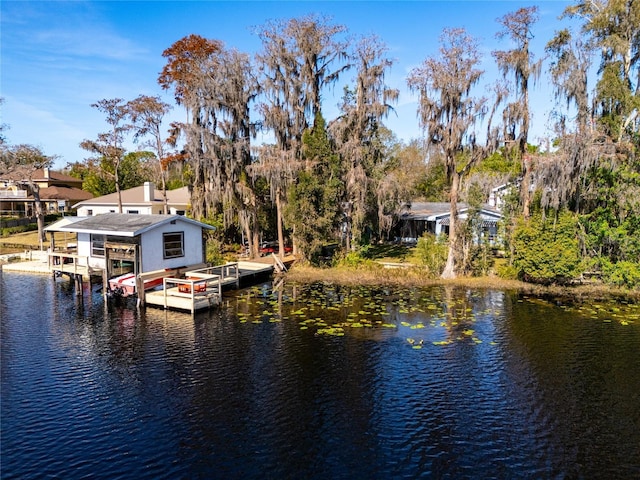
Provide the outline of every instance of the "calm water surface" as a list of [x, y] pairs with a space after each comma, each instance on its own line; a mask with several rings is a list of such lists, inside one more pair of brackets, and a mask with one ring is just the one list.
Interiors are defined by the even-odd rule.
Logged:
[[503, 291], [434, 288], [409, 290], [335, 287], [331, 285], [263, 285], [229, 294], [222, 309], [195, 315], [152, 309], [140, 312], [125, 305], [108, 304], [86, 286], [83, 298], [76, 297], [70, 284], [62, 279], [0, 272], [1, 359], [1, 475], [2, 479], [79, 478], [168, 478], [380, 479], [413, 478], [640, 478], [640, 306], [620, 304], [560, 305]]

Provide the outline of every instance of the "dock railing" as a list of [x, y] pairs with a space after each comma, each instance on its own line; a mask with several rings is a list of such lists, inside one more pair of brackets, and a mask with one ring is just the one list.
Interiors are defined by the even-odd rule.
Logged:
[[48, 267], [50, 272], [58, 272], [73, 275], [78, 275], [89, 276], [97, 270], [91, 267], [88, 262], [88, 257], [70, 253], [54, 252], [50, 252], [48, 255]]
[[212, 275], [220, 277], [222, 282], [234, 281], [237, 289], [239, 287], [240, 281], [240, 268], [238, 262], [229, 262], [223, 265], [207, 267], [198, 269], [185, 272], [186, 277], [198, 275]]
[[169, 297], [180, 297], [190, 299], [191, 311], [193, 312], [196, 307], [196, 300], [200, 297], [209, 297], [214, 296], [217, 304], [222, 296], [222, 277], [215, 275], [209, 275], [192, 272], [188, 272], [188, 276], [182, 279], [171, 277], [165, 277], [163, 281], [164, 309], [168, 308], [170, 305]]

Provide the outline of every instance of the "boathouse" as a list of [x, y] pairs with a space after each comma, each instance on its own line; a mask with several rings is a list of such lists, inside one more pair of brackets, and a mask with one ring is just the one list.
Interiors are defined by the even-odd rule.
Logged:
[[108, 213], [89, 217], [75, 217], [74, 221], [51, 225], [46, 230], [51, 233], [60, 232], [68, 232], [77, 234], [77, 256], [86, 258], [87, 266], [93, 269], [102, 270], [107, 278], [130, 273], [134, 275], [150, 271], [179, 268], [185, 266], [205, 263], [205, 249], [204, 232], [215, 228], [208, 225], [180, 215], [147, 215]]

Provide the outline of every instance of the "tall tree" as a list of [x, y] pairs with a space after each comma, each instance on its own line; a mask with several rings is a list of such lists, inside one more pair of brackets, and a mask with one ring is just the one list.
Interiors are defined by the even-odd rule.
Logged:
[[600, 78], [596, 87], [596, 97], [600, 122], [605, 128], [605, 133], [618, 143], [625, 139], [633, 141], [640, 127], [640, 4], [637, 0], [581, 0], [566, 9], [565, 15], [584, 19], [583, 31], [601, 51]]
[[256, 199], [247, 170], [251, 163], [250, 141], [256, 130], [249, 117], [250, 105], [258, 92], [258, 84], [252, 72], [252, 68], [248, 55], [232, 50], [227, 50], [221, 42], [191, 35], [175, 43], [163, 53], [168, 60], [159, 78], [160, 85], [166, 89], [173, 86], [177, 102], [187, 109], [189, 120], [179, 125], [186, 139], [185, 149], [192, 170], [191, 189], [193, 214], [200, 218], [212, 217], [221, 210], [226, 228], [238, 221], [250, 240], [253, 254], [257, 254], [258, 225]]
[[12, 174], [19, 181], [25, 184], [33, 196], [38, 228], [38, 234], [41, 250], [46, 237], [44, 230], [44, 210], [40, 196], [39, 184], [35, 181], [34, 176], [37, 171], [51, 166], [55, 158], [44, 154], [39, 148], [31, 145], [23, 144], [12, 146], [0, 142], [0, 171], [6, 174]]
[[112, 168], [118, 202], [118, 212], [122, 214], [121, 183], [121, 165], [125, 150], [123, 146], [125, 135], [131, 127], [125, 123], [128, 113], [127, 106], [123, 99], [117, 98], [113, 99], [104, 99], [90, 105], [106, 115], [106, 121], [111, 129], [107, 132], [98, 134], [97, 140], [84, 140], [80, 143], [80, 147], [92, 153], [106, 161]]
[[[301, 162], [302, 136], [313, 122], [316, 114], [320, 112], [323, 89], [335, 83], [348, 66], [342, 62], [346, 57], [346, 43], [338, 38], [346, 30], [343, 26], [330, 24], [327, 18], [312, 16], [269, 23], [256, 31], [264, 47], [256, 57], [262, 74], [263, 100], [259, 106], [263, 127], [273, 133], [278, 153], [261, 156], [260, 162], [291, 162], [291, 166], [277, 165], [264, 165], [263, 170], [270, 172], [270, 179], [277, 184], [273, 201], [281, 212], [286, 201], [288, 187], [292, 179], [291, 172], [299, 170], [300, 166], [295, 164]], [[278, 242], [283, 245], [283, 228], [281, 216], [278, 220]], [[283, 173], [283, 177], [278, 179], [274, 177], [277, 172]]]
[[128, 110], [132, 123], [132, 127], [134, 134], [134, 142], [147, 137], [147, 141], [143, 142], [143, 146], [150, 148], [156, 156], [160, 173], [161, 185], [163, 196], [164, 214], [168, 214], [167, 187], [167, 172], [168, 164], [167, 160], [171, 152], [166, 151], [168, 138], [164, 137], [161, 130], [163, 120], [165, 116], [170, 110], [171, 106], [161, 100], [159, 96], [154, 96], [140, 95], [136, 99], [132, 100], [127, 103]]
[[[554, 95], [558, 104], [556, 132], [559, 150], [542, 161], [538, 162], [537, 183], [543, 185], [541, 202], [543, 207], [551, 207], [557, 210], [564, 205], [580, 211], [582, 175], [597, 162], [599, 147], [593, 143], [597, 133], [593, 126], [588, 87], [588, 76], [592, 58], [592, 49], [590, 43], [574, 37], [567, 28], [557, 32], [547, 44], [545, 49], [551, 60], [549, 71], [554, 88]], [[565, 111], [570, 108], [575, 114], [575, 119], [567, 118]]]
[[367, 220], [375, 218], [377, 211], [376, 199], [377, 183], [374, 173], [383, 159], [384, 146], [378, 137], [382, 121], [393, 109], [392, 104], [398, 100], [399, 90], [388, 87], [385, 82], [385, 75], [394, 63], [386, 57], [387, 47], [375, 36], [362, 38], [357, 44], [352, 57], [352, 63], [357, 70], [353, 88], [346, 88], [341, 107], [341, 116], [330, 126], [344, 164], [346, 191], [347, 218], [346, 246], [348, 250], [352, 248], [351, 242], [352, 236], [357, 242], [361, 241]]
[[341, 220], [340, 201], [342, 197], [341, 165], [339, 157], [334, 153], [327, 134], [325, 121], [319, 112], [313, 127], [303, 134], [303, 156], [305, 167], [298, 174], [296, 182], [290, 187], [286, 217], [293, 228], [295, 242], [299, 248], [298, 253], [302, 259], [313, 260], [320, 254], [322, 245], [335, 239]]
[[535, 83], [540, 76], [542, 64], [541, 60], [534, 62], [534, 56], [530, 49], [530, 42], [533, 37], [532, 27], [538, 21], [538, 7], [525, 7], [505, 15], [497, 20], [504, 28], [495, 35], [499, 38], [507, 38], [514, 44], [514, 48], [510, 50], [499, 50], [492, 52], [499, 68], [506, 79], [512, 73], [515, 98], [513, 102], [508, 103], [504, 111], [505, 139], [514, 142], [521, 160], [522, 173], [521, 198], [523, 213], [526, 218], [529, 214], [530, 206], [530, 164], [527, 149], [530, 121], [529, 91], [531, 84]]
[[426, 131], [428, 140], [441, 151], [445, 161], [447, 179], [450, 186], [450, 210], [449, 249], [446, 266], [442, 274], [442, 278], [453, 278], [457, 275], [458, 249], [459, 245], [458, 230], [458, 210], [457, 205], [461, 181], [475, 164], [486, 156], [487, 149], [477, 144], [474, 128], [487, 112], [487, 99], [472, 96], [471, 90], [479, 81], [483, 73], [478, 67], [481, 58], [477, 41], [461, 29], [444, 29], [440, 39], [439, 55], [426, 58], [422, 65], [412, 70], [408, 78], [408, 84], [411, 90], [418, 92], [419, 96], [418, 116], [422, 128]]

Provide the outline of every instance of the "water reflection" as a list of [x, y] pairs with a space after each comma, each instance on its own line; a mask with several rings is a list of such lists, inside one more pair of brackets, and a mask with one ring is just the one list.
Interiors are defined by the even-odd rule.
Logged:
[[78, 477], [107, 478], [417, 478], [633, 477], [640, 467], [640, 366], [637, 352], [640, 345], [640, 313], [637, 306], [562, 306], [501, 291], [448, 288], [412, 289], [345, 287], [329, 285], [263, 285], [227, 295], [223, 308], [193, 315], [150, 308], [144, 311], [103, 301], [100, 293], [87, 288], [79, 299], [63, 281], [17, 274], [0, 274], [2, 409], [2, 478]]

